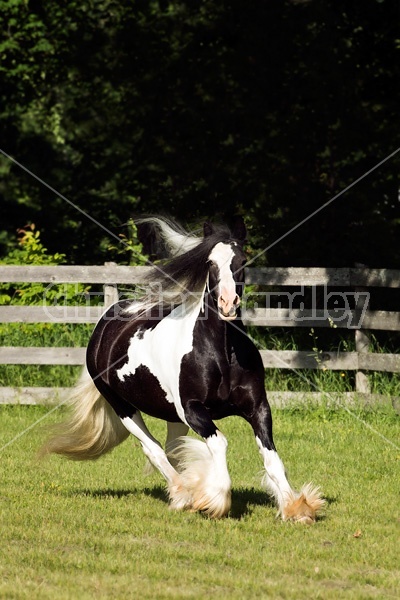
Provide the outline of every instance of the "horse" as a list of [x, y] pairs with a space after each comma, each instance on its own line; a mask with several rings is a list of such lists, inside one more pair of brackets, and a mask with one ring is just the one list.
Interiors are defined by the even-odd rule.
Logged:
[[[204, 224], [202, 235], [189, 233], [176, 223], [163, 217], [148, 217], [142, 220], [156, 230], [169, 252], [170, 258], [163, 267], [154, 265], [148, 280], [149, 292], [141, 301], [121, 300], [106, 310], [95, 327], [87, 347], [86, 366], [70, 400], [71, 412], [69, 419], [61, 424], [42, 448], [42, 454], [56, 453], [75, 460], [96, 459], [122, 442], [131, 434], [140, 441], [145, 456], [165, 479], [170, 507], [176, 510], [198, 511], [212, 518], [228, 516], [231, 505], [231, 481], [226, 462], [227, 439], [213, 421], [234, 415], [244, 418], [252, 428], [264, 466], [263, 485], [275, 503], [281, 520], [312, 524], [325, 503], [318, 487], [306, 483], [298, 493], [291, 486], [273, 440], [271, 411], [264, 385], [264, 368], [259, 351], [246, 333], [241, 317], [240, 303], [243, 294], [246, 259], [243, 247], [247, 232], [242, 219], [231, 230], [222, 225]], [[143, 419], [142, 413], [167, 421], [166, 449], [152, 436]], [[201, 439], [186, 435], [190, 429]]]

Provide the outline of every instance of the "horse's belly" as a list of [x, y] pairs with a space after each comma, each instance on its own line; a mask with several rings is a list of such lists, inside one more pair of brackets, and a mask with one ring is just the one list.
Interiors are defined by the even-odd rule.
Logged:
[[115, 383], [119, 394], [122, 398], [137, 409], [151, 416], [172, 422], [180, 421], [174, 404], [167, 400], [166, 394], [157, 377], [149, 371], [148, 367], [141, 365], [135, 369], [134, 373], [125, 377], [123, 382], [119, 381]]

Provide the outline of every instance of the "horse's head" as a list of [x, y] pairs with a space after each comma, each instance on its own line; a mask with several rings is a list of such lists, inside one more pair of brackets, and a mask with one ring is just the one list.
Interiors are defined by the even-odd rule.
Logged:
[[[215, 244], [210, 253], [208, 258], [209, 264], [209, 281], [208, 285], [210, 293], [216, 305], [219, 317], [224, 320], [232, 320], [236, 318], [243, 290], [244, 282], [244, 267], [246, 260], [242, 245], [246, 235], [246, 231], [243, 222], [240, 222], [233, 234], [232, 239], [225, 241], [221, 241]], [[206, 237], [214, 232], [210, 223], [206, 223], [204, 227], [204, 236]]]

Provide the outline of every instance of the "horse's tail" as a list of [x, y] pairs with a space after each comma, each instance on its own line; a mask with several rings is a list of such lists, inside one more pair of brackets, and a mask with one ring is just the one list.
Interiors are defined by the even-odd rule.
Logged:
[[51, 453], [60, 454], [70, 459], [77, 460], [94, 460], [115, 447], [128, 437], [129, 433], [111, 406], [99, 392], [93, 382], [86, 368], [68, 400], [71, 413], [66, 421], [56, 425], [52, 428], [50, 437], [40, 450], [38, 455], [42, 457]]

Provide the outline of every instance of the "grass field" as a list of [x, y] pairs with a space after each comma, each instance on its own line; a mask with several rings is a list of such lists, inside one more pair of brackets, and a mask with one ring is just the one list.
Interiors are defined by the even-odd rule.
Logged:
[[[198, 514], [171, 512], [168, 508], [161, 479], [158, 474], [143, 475], [145, 460], [138, 445], [132, 438], [96, 463], [74, 463], [55, 457], [37, 464], [35, 453], [43, 438], [41, 427], [36, 426], [1, 450], [1, 490], [0, 598], [42, 600], [108, 598], [168, 599], [173, 598], [235, 598], [340, 599], [397, 598], [400, 580], [399, 545], [400, 521], [399, 505], [400, 479], [400, 418], [395, 414], [381, 412], [354, 417], [345, 412], [320, 409], [275, 411], [275, 440], [292, 482], [297, 487], [310, 479], [321, 486], [328, 502], [324, 517], [311, 527], [284, 523], [275, 519], [275, 510], [260, 487], [261, 463], [251, 431], [244, 421], [233, 417], [219, 423], [229, 440], [228, 458], [233, 487], [233, 505], [229, 518], [214, 522]], [[0, 407], [0, 448], [47, 414], [46, 407]], [[164, 424], [148, 418], [153, 434], [164, 440]], [[61, 417], [58, 410], [40, 424]]]

